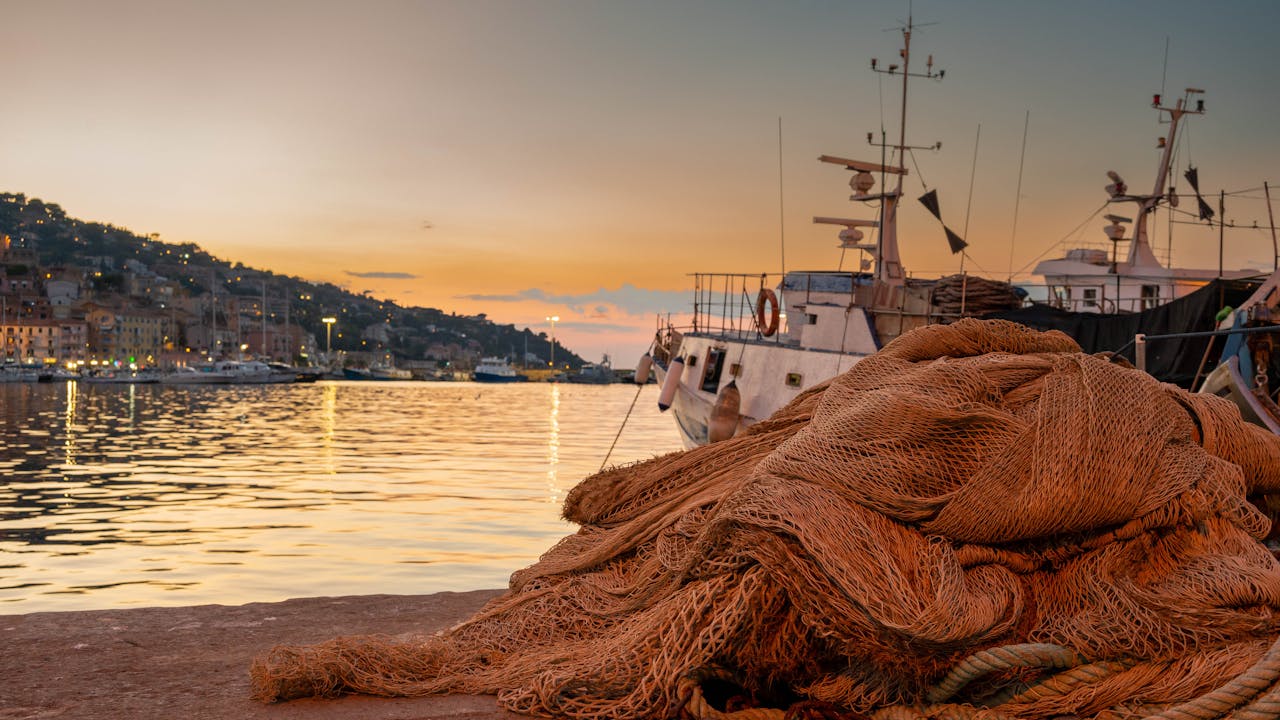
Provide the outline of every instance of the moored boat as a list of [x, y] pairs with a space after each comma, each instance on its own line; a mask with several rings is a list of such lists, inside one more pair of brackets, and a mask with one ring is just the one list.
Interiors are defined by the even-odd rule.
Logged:
[[[853, 200], [878, 210], [870, 219], [818, 216], [813, 222], [838, 226], [841, 252], [861, 252], [863, 257], [856, 271], [828, 270], [746, 274], [695, 273], [693, 313], [688, 325], [660, 328], [652, 348], [653, 369], [663, 387], [658, 407], [672, 412], [686, 448], [729, 436], [769, 416], [803, 392], [847, 370], [900, 335], [926, 325], [951, 322], [966, 316], [1003, 316], [1043, 329], [1054, 327], [1068, 332], [1091, 352], [1118, 349], [1136, 335], [1163, 324], [1174, 331], [1211, 327], [1226, 294], [1203, 290], [1209, 280], [1240, 283], [1238, 291], [1246, 294], [1261, 281], [1258, 271], [1210, 272], [1165, 266], [1156, 259], [1148, 238], [1152, 215], [1161, 204], [1176, 204], [1178, 195], [1167, 187], [1177, 129], [1186, 116], [1204, 113], [1200, 90], [1193, 88], [1168, 108], [1157, 95], [1154, 105], [1170, 123], [1152, 194], [1133, 194], [1114, 172], [1108, 202], [1136, 204], [1136, 220], [1109, 214], [1106, 235], [1114, 244], [1111, 258], [1086, 250], [1069, 250], [1064, 258], [1041, 263], [1035, 271], [1047, 280], [1047, 301], [1033, 304], [1026, 291], [1001, 282], [960, 275], [931, 280], [908, 277], [899, 257], [898, 217], [911, 146], [905, 139], [908, 77], [939, 77], [929, 60], [924, 72], [911, 71], [911, 24], [904, 28], [901, 64], [871, 70], [901, 77], [903, 97], [901, 133], [893, 144], [870, 144], [886, 152], [882, 163], [824, 155], [818, 161], [843, 167], [852, 173]], [[1189, 341], [1174, 350], [1182, 355], [1162, 360], [1183, 374], [1175, 379], [1187, 386], [1192, 380], [1206, 343]], [[943, 230], [953, 254], [963, 252], [968, 243], [944, 225]], [[942, 218], [935, 189], [918, 199], [938, 220]], [[1098, 347], [1098, 323], [1108, 324], [1116, 340], [1108, 346]], [[1176, 300], [1196, 309], [1176, 318], [1170, 302]], [[1135, 222], [1132, 237], [1125, 237], [1128, 222]], [[864, 230], [875, 233], [874, 241], [864, 240]], [[878, 179], [885, 189], [871, 193]]]
[[611, 384], [617, 382], [611, 364], [610, 358], [606, 353], [600, 363], [584, 363], [579, 371], [569, 374], [564, 378], [566, 382], [577, 384]]
[[[902, 62], [882, 69], [872, 60], [872, 71], [902, 78], [903, 114], [898, 140], [892, 143], [870, 141], [885, 161], [870, 162], [824, 154], [818, 160], [851, 171], [852, 199], [876, 211], [873, 218], [814, 217], [815, 223], [837, 226], [841, 253], [862, 253], [858, 271], [824, 270], [750, 274], [702, 273], [694, 275], [694, 311], [688, 327], [665, 326], [656, 335], [652, 352], [654, 370], [662, 386], [658, 407], [671, 410], [686, 448], [710, 442], [713, 413], [721, 417], [717, 440], [766, 418], [804, 391], [846, 370], [899, 335], [930, 324], [952, 321], [975, 311], [935, 304], [937, 282], [908, 278], [899, 256], [898, 215], [907, 170], [906, 101], [908, 77], [942, 78], [930, 58], [923, 73], [911, 69], [912, 24], [903, 28]], [[988, 281], [1007, 308], [1022, 303], [1011, 285]], [[963, 251], [966, 241], [943, 226], [953, 253]], [[940, 220], [936, 190], [919, 199]], [[864, 229], [876, 231], [875, 241], [864, 241]], [[878, 180], [883, 191], [871, 193]]]
[[412, 374], [410, 370], [402, 368], [398, 368], [393, 365], [385, 364], [375, 364], [369, 368], [369, 379], [373, 380], [388, 381], [412, 380]]
[[230, 384], [234, 378], [227, 372], [215, 370], [212, 365], [206, 364], [198, 366], [178, 366], [160, 376], [159, 383], [164, 384], [180, 384], [184, 385], [201, 384]]
[[504, 357], [484, 357], [473, 372], [473, 381], [485, 383], [506, 383], [527, 381], [528, 377], [517, 372]]
[[136, 370], [124, 368], [126, 369], [108, 369], [83, 374], [79, 379], [88, 384], [154, 384], [160, 382], [161, 373], [152, 369], [140, 369]]

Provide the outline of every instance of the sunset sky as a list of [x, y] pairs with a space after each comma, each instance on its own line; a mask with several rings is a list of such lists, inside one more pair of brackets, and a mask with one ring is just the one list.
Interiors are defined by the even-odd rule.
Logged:
[[[900, 85], [867, 69], [870, 58], [896, 62], [909, 2], [702, 0], [458, 0], [451, 2], [118, 1], [0, 0], [0, 50], [6, 90], [0, 114], [0, 189], [59, 203], [68, 214], [202, 246], [220, 258], [372, 293], [405, 305], [430, 306], [547, 331], [546, 315], [560, 315], [556, 338], [590, 360], [610, 351], [617, 366], [631, 366], [649, 342], [657, 314], [688, 309], [690, 272], [777, 272], [784, 230], [787, 269], [833, 269], [839, 259], [833, 228], [812, 225], [813, 215], [853, 215], [846, 171], [815, 161], [821, 153], [878, 160], [865, 134], [898, 127]], [[973, 172], [967, 270], [1002, 279], [1062, 252], [1059, 241], [1105, 241], [1100, 217], [1072, 233], [1103, 204], [1107, 170], [1117, 170], [1137, 192], [1151, 189], [1160, 127], [1149, 102], [1162, 88], [1170, 101], [1189, 85], [1205, 89], [1206, 115], [1191, 119], [1177, 162], [1177, 179], [1189, 162], [1198, 167], [1205, 192], [1258, 190], [1227, 197], [1227, 218], [1241, 225], [1268, 224], [1262, 182], [1280, 183], [1280, 42], [1280, 2], [916, 0], [915, 65], [931, 53], [946, 79], [913, 84], [907, 141], [916, 146], [942, 142], [942, 152], [915, 151], [907, 198], [937, 187], [948, 225], [962, 232]], [[935, 222], [911, 199], [902, 219], [903, 262], [912, 274], [934, 277], [960, 268]], [[1173, 261], [1182, 266], [1217, 267], [1217, 232], [1178, 224], [1172, 236]], [[1271, 234], [1241, 229], [1226, 234], [1226, 267], [1272, 267]], [[1014, 221], [1020, 157], [1025, 157], [1016, 227]], [[1162, 222], [1156, 246], [1170, 245]]]

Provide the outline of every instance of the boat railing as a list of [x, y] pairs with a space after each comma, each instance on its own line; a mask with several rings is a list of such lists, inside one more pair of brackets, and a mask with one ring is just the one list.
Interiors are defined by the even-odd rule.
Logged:
[[777, 274], [695, 273], [693, 310], [689, 332], [697, 333], [714, 333], [728, 338], [782, 344], [787, 336], [785, 310], [778, 304], [779, 325], [772, 334], [766, 335], [759, 319], [757, 310], [761, 295], [766, 290], [775, 293], [772, 302], [781, 304], [781, 299], [774, 289], [781, 285], [783, 275]]
[[[1018, 283], [1018, 287], [1027, 291], [1029, 302], [1039, 303], [1065, 311], [1107, 314], [1134, 313], [1155, 308], [1174, 298], [1159, 295], [1159, 289], [1153, 294], [1137, 296], [1123, 296], [1113, 284], [1081, 284], [1059, 285], [1054, 284], [1038, 285]], [[1151, 287], [1166, 287], [1153, 284]]]

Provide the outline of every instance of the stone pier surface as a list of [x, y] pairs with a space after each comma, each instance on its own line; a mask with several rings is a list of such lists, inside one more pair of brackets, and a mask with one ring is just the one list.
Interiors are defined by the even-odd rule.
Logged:
[[422, 698], [381, 698], [350, 696], [332, 700], [302, 700], [266, 705], [250, 700], [249, 669], [253, 657], [278, 644], [310, 644], [349, 634], [381, 634], [406, 637], [446, 629], [469, 617], [500, 590], [484, 590], [461, 593], [447, 592], [421, 596], [383, 595], [302, 599], [237, 606], [216, 605], [0, 615], [0, 719], [43, 718], [108, 720], [159, 719], [312, 720], [417, 720], [437, 717], [458, 720], [513, 720], [523, 717], [501, 710], [492, 696], [446, 696]]

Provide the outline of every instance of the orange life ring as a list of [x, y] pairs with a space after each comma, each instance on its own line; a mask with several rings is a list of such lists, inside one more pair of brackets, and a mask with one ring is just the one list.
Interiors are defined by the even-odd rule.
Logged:
[[[759, 330], [764, 337], [769, 337], [775, 334], [778, 330], [780, 311], [777, 296], [771, 288], [762, 288], [758, 294], [756, 305], [756, 322]], [[768, 313], [766, 316], [766, 308], [768, 308]]]

